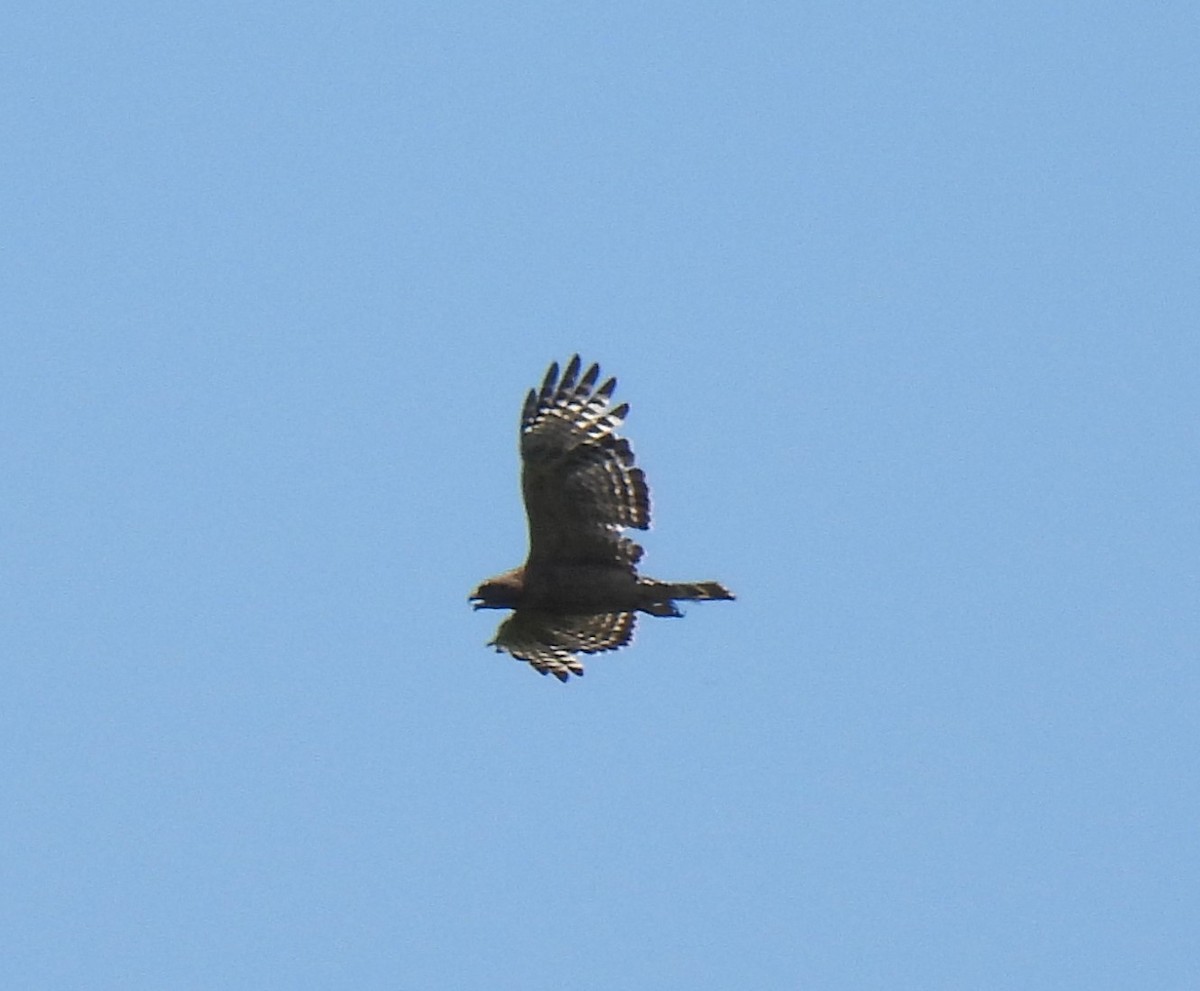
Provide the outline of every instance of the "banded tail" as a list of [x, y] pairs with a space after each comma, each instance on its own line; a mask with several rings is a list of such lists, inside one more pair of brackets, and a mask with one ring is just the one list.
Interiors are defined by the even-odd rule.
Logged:
[[713, 581], [690, 583], [662, 583], [669, 588], [668, 598], [674, 599], [697, 600], [732, 600], [736, 598], [731, 592], [718, 582]]
[[736, 597], [719, 582], [712, 581], [689, 583], [673, 583], [644, 579], [638, 582], [643, 594], [643, 600], [637, 607], [650, 615], [677, 617], [682, 615], [673, 600], [732, 600]]

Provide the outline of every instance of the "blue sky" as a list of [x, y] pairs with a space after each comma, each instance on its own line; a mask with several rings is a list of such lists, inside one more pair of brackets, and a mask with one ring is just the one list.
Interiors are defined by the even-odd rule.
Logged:
[[[0, 979], [11, 988], [963, 989], [1194, 988], [1200, 980], [1200, 522], [1200, 75], [1195, 4], [469, 4], [49, 4], [8, 13], [0, 59], [2, 150], [0, 597]], [[465, 597], [479, 579], [521, 561], [526, 537], [517, 488], [516, 423], [524, 391], [575, 350], [616, 376], [656, 509], [644, 570], [663, 579], [721, 579], [740, 600], [691, 606], [684, 621], [644, 619], [632, 649], [593, 659], [583, 680], [562, 685], [486, 648], [498, 614], [470, 612]]]

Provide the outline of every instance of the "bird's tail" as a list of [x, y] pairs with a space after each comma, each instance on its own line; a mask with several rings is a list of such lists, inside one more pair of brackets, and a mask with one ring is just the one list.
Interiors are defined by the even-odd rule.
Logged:
[[678, 616], [682, 615], [672, 600], [731, 600], [736, 597], [721, 584], [714, 581], [687, 583], [674, 583], [643, 579], [639, 584], [643, 593], [640, 608], [651, 615], [662, 616]]
[[668, 585], [668, 597], [672, 599], [699, 600], [732, 600], [736, 597], [719, 582], [713, 581], [685, 583], [663, 583]]

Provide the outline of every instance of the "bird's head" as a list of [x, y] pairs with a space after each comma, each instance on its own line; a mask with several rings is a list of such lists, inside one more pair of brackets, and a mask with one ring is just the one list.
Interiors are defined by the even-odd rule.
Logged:
[[523, 575], [520, 568], [482, 582], [471, 594], [469, 599], [474, 609], [516, 609], [523, 589]]

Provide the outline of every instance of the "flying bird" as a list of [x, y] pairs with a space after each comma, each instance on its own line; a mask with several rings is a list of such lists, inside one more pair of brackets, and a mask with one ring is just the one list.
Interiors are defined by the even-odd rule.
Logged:
[[730, 600], [735, 597], [717, 581], [673, 583], [641, 577], [636, 569], [644, 549], [622, 532], [628, 528], [647, 530], [650, 524], [649, 494], [642, 470], [637, 467], [629, 442], [615, 433], [628, 412], [628, 404], [611, 405], [615, 377], [597, 387], [601, 369], [593, 363], [580, 378], [581, 358], [575, 354], [560, 375], [559, 364], [552, 363], [539, 389], [529, 391], [523, 406], [520, 429], [522, 489], [529, 530], [529, 551], [525, 564], [484, 581], [469, 597], [475, 608], [515, 610], [498, 628], [491, 645], [565, 682], [571, 674], [584, 674], [578, 655], [614, 650], [631, 642], [636, 612], [672, 617], [681, 616], [675, 600]]

